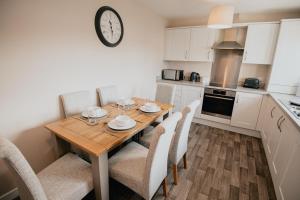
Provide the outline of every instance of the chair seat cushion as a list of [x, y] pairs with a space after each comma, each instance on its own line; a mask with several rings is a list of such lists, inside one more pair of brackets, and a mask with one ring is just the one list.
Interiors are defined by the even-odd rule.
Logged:
[[144, 134], [140, 139], [140, 143], [144, 146], [148, 148], [149, 148], [151, 143], [152, 137], [155, 132], [154, 129], [156, 127], [150, 126], [148, 127], [144, 130]]
[[109, 159], [109, 172], [110, 176], [119, 182], [135, 191], [135, 192], [143, 196], [143, 183], [144, 173], [146, 165], [146, 161], [148, 152], [148, 149], [134, 142], [131, 142], [123, 148], [117, 153]]
[[72, 153], [69, 153], [60, 158], [37, 174], [38, 177], [49, 200], [53, 200], [62, 199], [68, 200], [81, 199], [93, 189], [93, 181], [91, 168], [90, 164]]

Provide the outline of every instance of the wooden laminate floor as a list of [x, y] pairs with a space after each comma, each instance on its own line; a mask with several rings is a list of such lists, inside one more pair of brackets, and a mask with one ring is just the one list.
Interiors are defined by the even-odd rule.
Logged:
[[[188, 170], [183, 169], [182, 161], [179, 165], [179, 172], [180, 176], [178, 185], [176, 187], [173, 183], [171, 169], [169, 170], [168, 181], [168, 185], [169, 195], [167, 199], [172, 200], [204, 200], [208, 199], [253, 200], [275, 200], [276, 198], [273, 185], [263, 147], [260, 139], [255, 138], [231, 132], [197, 124], [193, 124], [190, 131], [188, 153]], [[119, 183], [110, 179], [110, 199], [115, 200], [139, 200], [143, 198]], [[161, 187], [153, 198], [155, 200], [164, 199], [162, 189]]]

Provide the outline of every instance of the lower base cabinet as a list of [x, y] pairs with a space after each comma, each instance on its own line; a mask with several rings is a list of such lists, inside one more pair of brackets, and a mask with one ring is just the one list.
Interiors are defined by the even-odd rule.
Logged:
[[275, 101], [271, 97], [267, 97], [267, 101], [266, 106], [262, 108], [263, 116], [259, 118], [261, 126], [260, 130], [262, 134], [262, 139], [264, 146], [268, 162], [274, 185], [276, 193], [277, 199], [282, 200], [300, 200], [300, 192], [299, 188], [300, 182], [300, 172], [299, 174], [300, 166], [300, 131], [298, 127], [294, 124], [286, 114]]
[[256, 128], [257, 123], [263, 97], [263, 96], [264, 95], [251, 93], [237, 92], [231, 120], [231, 125], [234, 126], [249, 129], [255, 130]]
[[[188, 105], [195, 100], [201, 100], [201, 102], [202, 102], [203, 90], [203, 88], [201, 87], [186, 86], [176, 85], [175, 100], [175, 107], [174, 111], [181, 111], [184, 107]], [[203, 104], [201, 103], [195, 113], [195, 117], [200, 117], [202, 105]]]

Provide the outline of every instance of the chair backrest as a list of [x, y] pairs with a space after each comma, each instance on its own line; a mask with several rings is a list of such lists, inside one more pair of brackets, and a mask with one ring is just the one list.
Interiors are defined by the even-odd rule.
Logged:
[[159, 187], [165, 177], [167, 176], [168, 154], [172, 139], [175, 132], [175, 129], [179, 120], [181, 119], [182, 115], [180, 112], [176, 112], [165, 120], [152, 131], [155, 131], [149, 148], [149, 152], [147, 156], [146, 167], [144, 178], [144, 192], [146, 199], [151, 199], [154, 194]]
[[91, 102], [90, 95], [89, 91], [77, 91], [79, 92], [68, 93], [60, 95], [62, 102], [63, 107], [65, 115], [65, 117], [69, 117], [76, 114], [80, 113], [86, 109], [87, 107], [91, 106]]
[[117, 86], [113, 85], [109, 85], [111, 86], [104, 86], [97, 89], [98, 95], [99, 95], [100, 103], [101, 106], [104, 106], [110, 103], [116, 103], [119, 97], [118, 96]]
[[187, 151], [188, 143], [188, 137], [191, 125], [192, 120], [194, 116], [196, 110], [200, 104], [200, 100], [195, 100], [187, 106], [182, 110], [182, 114], [183, 116], [179, 122], [176, 128], [175, 133], [170, 151], [169, 158], [173, 165], [174, 164], [178, 164], [179, 161]]
[[45, 200], [47, 199], [46, 195], [38, 178], [26, 160], [23, 155], [16, 146], [5, 138], [0, 138], [0, 159], [3, 159], [7, 164], [10, 171], [11, 171], [15, 178], [21, 199], [38, 200]]
[[160, 83], [157, 84], [156, 95], [155, 100], [163, 103], [170, 104], [174, 104], [175, 93], [176, 87], [175, 85]]

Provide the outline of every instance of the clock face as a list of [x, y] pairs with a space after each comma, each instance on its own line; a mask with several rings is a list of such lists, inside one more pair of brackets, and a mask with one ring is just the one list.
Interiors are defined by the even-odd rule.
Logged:
[[96, 15], [95, 22], [95, 26], [97, 34], [102, 43], [109, 47], [114, 47], [118, 45], [121, 41], [123, 36], [124, 29], [123, 31], [123, 24], [121, 19], [117, 12], [113, 9], [109, 7], [105, 6], [99, 9]]

